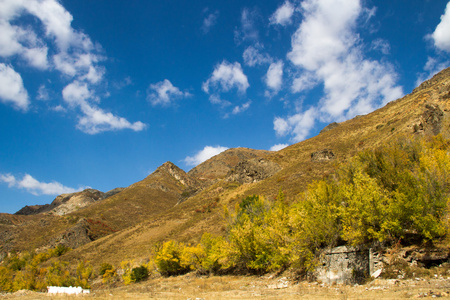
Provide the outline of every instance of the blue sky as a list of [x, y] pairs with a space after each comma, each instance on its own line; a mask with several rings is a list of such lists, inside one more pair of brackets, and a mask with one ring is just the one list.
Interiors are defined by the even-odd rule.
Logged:
[[450, 4], [441, 0], [385, 1], [360, 0], [204, 1], [35, 0], [1, 0], [0, 8], [0, 212], [12, 213], [26, 205], [50, 203], [57, 195], [90, 187], [104, 191], [129, 185], [144, 178], [164, 162], [171, 161], [187, 171], [200, 162], [228, 148], [236, 147], [275, 150], [314, 136], [330, 122], [339, 122], [371, 111], [410, 92], [420, 82], [449, 65], [450, 41]]

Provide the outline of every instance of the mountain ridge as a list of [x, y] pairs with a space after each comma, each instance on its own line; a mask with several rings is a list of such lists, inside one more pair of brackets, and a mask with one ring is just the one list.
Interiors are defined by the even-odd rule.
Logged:
[[[263, 195], [269, 199], [274, 199], [280, 189], [284, 191], [288, 202], [294, 202], [311, 182], [327, 176], [333, 172], [336, 165], [345, 162], [359, 151], [376, 147], [404, 135], [414, 136], [442, 134], [446, 138], [450, 138], [450, 104], [450, 69], [446, 69], [420, 85], [410, 94], [389, 103], [385, 106], [366, 115], [325, 127], [318, 135], [275, 152], [245, 148], [228, 149], [193, 168], [187, 173], [171, 162], [164, 163], [144, 179], [125, 188], [118, 193], [99, 201], [94, 201], [87, 206], [63, 215], [18, 215], [0, 214], [0, 253], [7, 253], [14, 249], [20, 251], [54, 246], [59, 243], [65, 243], [75, 249], [64, 255], [66, 260], [84, 259], [98, 262], [106, 260], [116, 264], [125, 258], [138, 259], [151, 255], [151, 245], [164, 240], [173, 239], [188, 242], [197, 242], [203, 232], [223, 234], [226, 222], [223, 217], [223, 207], [233, 208], [243, 197], [254, 194]], [[69, 241], [65, 238], [71, 232], [79, 232], [80, 228], [90, 233], [80, 238], [85, 242]]]

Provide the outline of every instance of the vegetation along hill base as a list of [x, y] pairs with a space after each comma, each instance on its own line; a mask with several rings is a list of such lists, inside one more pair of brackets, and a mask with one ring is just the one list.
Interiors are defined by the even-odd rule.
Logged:
[[[21, 291], [24, 298], [40, 296], [23, 290], [44, 291], [47, 285], [68, 286], [78, 285], [98, 292], [97, 296], [107, 297], [106, 293], [122, 295], [135, 293], [144, 297], [223, 297], [279, 297], [280, 290], [288, 297], [351, 297], [360, 292], [371, 297], [391, 297], [395, 293], [395, 298], [430, 295], [448, 296], [450, 271], [449, 259], [450, 157], [450, 69], [446, 69], [422, 84], [410, 94], [367, 115], [327, 126], [319, 135], [276, 152], [239, 148], [227, 150], [203, 163], [186, 173], [171, 162], [166, 162], [146, 178], [128, 187], [105, 193], [91, 189], [77, 193], [58, 196], [50, 205], [25, 207], [15, 214], [0, 214], [0, 291], [15, 292], [4, 297], [12, 297]], [[379, 273], [374, 281], [369, 271], [358, 275], [358, 281], [366, 285], [351, 288], [343, 286], [323, 286], [317, 280], [317, 271], [327, 250], [338, 246], [376, 253]], [[192, 289], [182, 282], [192, 282]]]

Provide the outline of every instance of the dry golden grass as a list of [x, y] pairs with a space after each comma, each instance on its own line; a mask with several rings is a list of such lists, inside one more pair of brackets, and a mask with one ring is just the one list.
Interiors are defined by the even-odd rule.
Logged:
[[[26, 218], [7, 217], [21, 226], [14, 240], [18, 249], [31, 249], [47, 244], [50, 238], [72, 226], [74, 220], [82, 217], [99, 218], [118, 232], [102, 238], [69, 252], [60, 259], [76, 264], [80, 259], [91, 261], [95, 268], [103, 262], [108, 262], [117, 267], [121, 261], [134, 259], [138, 262], [147, 260], [151, 253], [152, 247], [156, 242], [172, 239], [185, 242], [197, 242], [204, 232], [220, 234], [224, 231], [223, 206], [233, 209], [234, 205], [245, 196], [253, 194], [262, 195], [270, 199], [276, 196], [280, 188], [286, 193], [288, 202], [301, 200], [301, 194], [311, 182], [332, 173], [336, 165], [349, 159], [358, 151], [368, 148], [373, 148], [403, 135], [415, 135], [413, 127], [419, 121], [427, 103], [438, 104], [442, 110], [449, 112], [450, 68], [422, 86], [417, 92], [390, 103], [384, 107], [369, 114], [340, 123], [337, 127], [305, 141], [295, 144], [277, 152], [258, 151], [249, 149], [231, 150], [217, 156], [204, 165], [198, 167], [198, 174], [218, 174], [223, 177], [223, 172], [241, 156], [263, 155], [265, 159], [278, 163], [283, 169], [273, 176], [258, 183], [240, 185], [220, 180], [175, 206], [185, 187], [167, 173], [158, 172], [131, 186], [121, 193], [64, 217], [48, 217], [43, 225], [37, 216], [23, 216]], [[332, 149], [336, 156], [336, 160], [325, 162], [311, 162], [311, 153], [325, 149]], [[450, 138], [450, 114], [446, 113], [443, 122], [442, 133], [445, 137]], [[206, 212], [197, 212], [201, 207], [211, 207]], [[207, 164], [212, 166], [216, 165], [217, 170], [208, 170]], [[219, 197], [217, 205], [211, 204]], [[0, 231], [3, 226], [9, 227], [0, 223]]]
[[234, 276], [208, 277], [197, 277], [191, 273], [184, 276], [152, 279], [142, 283], [108, 289], [93, 289], [89, 295], [70, 296], [66, 295], [53, 296], [43, 293], [38, 293], [26, 291], [21, 291], [11, 294], [3, 294], [0, 298], [9, 299], [46, 299], [50, 298], [55, 299], [88, 299], [92, 298], [99, 299], [396, 299], [429, 298], [436, 297], [450, 299], [450, 279], [390, 280], [377, 279], [365, 285], [349, 286], [345, 285], [325, 286], [317, 283], [303, 282], [295, 283], [286, 278], [282, 278], [268, 275], [263, 277], [254, 276], [238, 277]]

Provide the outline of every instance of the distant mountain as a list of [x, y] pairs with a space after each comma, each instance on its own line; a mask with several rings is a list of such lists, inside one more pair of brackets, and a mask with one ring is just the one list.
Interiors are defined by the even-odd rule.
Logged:
[[272, 200], [281, 188], [285, 192], [288, 201], [297, 201], [310, 183], [332, 173], [336, 165], [347, 160], [363, 149], [371, 149], [402, 136], [417, 136], [441, 134], [450, 139], [450, 69], [446, 69], [416, 88], [411, 94], [390, 103], [372, 113], [339, 123], [333, 123], [323, 129], [319, 135], [276, 152], [243, 148], [229, 149], [202, 163], [187, 173], [172, 163], [166, 162], [144, 179], [122, 190], [104, 193], [92, 189], [77, 193], [59, 196], [50, 204], [42, 206], [28, 206], [13, 215], [0, 213], [0, 253], [50, 247], [60, 243], [75, 248], [64, 255], [64, 260], [72, 261], [89, 260], [96, 265], [106, 261], [115, 265], [126, 259], [144, 259], [150, 255], [152, 246], [157, 242], [170, 239], [194, 243], [199, 240], [203, 232], [224, 233], [226, 222], [223, 216], [223, 207], [233, 208], [245, 195], [258, 194]]

